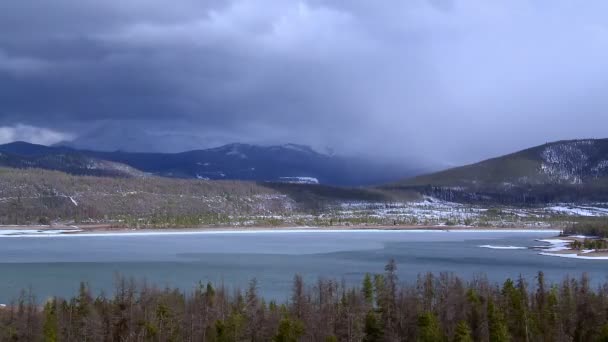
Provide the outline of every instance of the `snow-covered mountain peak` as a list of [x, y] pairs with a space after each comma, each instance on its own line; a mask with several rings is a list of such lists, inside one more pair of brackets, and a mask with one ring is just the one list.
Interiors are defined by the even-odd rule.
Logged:
[[309, 146], [290, 143], [289, 143], [279, 146], [285, 149], [291, 150], [299, 152], [308, 153], [318, 153]]

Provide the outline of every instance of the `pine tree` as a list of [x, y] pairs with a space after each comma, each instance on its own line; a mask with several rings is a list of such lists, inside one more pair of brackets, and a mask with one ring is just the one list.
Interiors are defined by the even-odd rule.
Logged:
[[396, 298], [398, 278], [396, 274], [397, 268], [395, 261], [392, 258], [385, 267], [384, 289], [383, 292], [377, 295], [383, 297], [382, 302], [381, 314], [384, 333], [388, 340], [395, 337], [396, 329]]
[[374, 287], [370, 273], [366, 273], [363, 282], [362, 289], [362, 293], [364, 297], [367, 304], [369, 305], [373, 305], [373, 299], [374, 295], [373, 290]]
[[235, 312], [230, 315], [225, 323], [225, 331], [229, 341], [239, 341], [241, 336], [244, 325], [244, 319], [243, 315], [237, 312]]
[[374, 274], [374, 289], [376, 296], [376, 305], [380, 310], [384, 309], [386, 296], [385, 295], [385, 288], [386, 288], [385, 284], [385, 280], [384, 276], [380, 274], [376, 274], [375, 276]]
[[455, 330], [453, 342], [473, 342], [473, 340], [471, 330], [468, 325], [466, 321], [463, 320], [458, 323]]
[[227, 329], [226, 326], [223, 321], [219, 320], [218, 319], [215, 323], [215, 336], [214, 340], [218, 342], [229, 342], [231, 341], [228, 335]]
[[297, 319], [302, 319], [305, 314], [304, 310], [305, 304], [304, 282], [302, 276], [297, 273], [294, 277], [293, 285], [292, 298], [292, 302], [294, 314]]
[[436, 342], [444, 340], [438, 321], [435, 315], [430, 312], [425, 312], [418, 317], [418, 342]]
[[294, 320], [288, 318], [284, 318], [280, 321], [277, 333], [273, 339], [273, 342], [297, 342], [299, 337], [304, 334], [304, 330], [303, 325], [300, 321]]
[[81, 281], [79, 290], [79, 294], [75, 302], [75, 309], [76, 319], [78, 320], [77, 333], [80, 337], [85, 338], [89, 333], [87, 325], [88, 325], [88, 318], [91, 313], [93, 300], [92, 299], [87, 285]]
[[370, 310], [365, 317], [364, 334], [363, 342], [375, 342], [382, 341], [382, 330], [374, 312]]
[[510, 341], [510, 338], [507, 326], [504, 320], [504, 316], [498, 307], [490, 300], [487, 305], [489, 333], [490, 341], [495, 342], [505, 342]]
[[47, 302], [44, 307], [43, 311], [44, 319], [43, 328], [44, 342], [54, 342], [58, 341], [58, 326], [56, 304], [56, 300], [54, 299]]
[[468, 289], [466, 294], [467, 300], [471, 308], [471, 310], [467, 316], [475, 340], [479, 340], [480, 338], [479, 334], [482, 321], [481, 317], [482, 313], [481, 300], [474, 289], [470, 288], [472, 289]]
[[[511, 279], [507, 279], [503, 285], [502, 292], [506, 305], [507, 320], [507, 324], [515, 339], [524, 342], [529, 341], [528, 322], [527, 293], [515, 287], [514, 283]], [[524, 286], [520, 284], [519, 286]]]
[[545, 341], [552, 341], [557, 339], [559, 313], [558, 302], [558, 287], [553, 285], [547, 296], [547, 318], [546, 316], [547, 330], [545, 336]]

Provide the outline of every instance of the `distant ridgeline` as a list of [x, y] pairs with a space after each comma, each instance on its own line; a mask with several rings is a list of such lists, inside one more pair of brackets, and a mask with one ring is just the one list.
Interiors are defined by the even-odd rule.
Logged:
[[87, 175], [117, 177], [143, 177], [152, 175], [173, 178], [212, 180], [232, 180], [269, 181], [308, 184], [322, 184], [342, 186], [360, 186], [387, 183], [414, 174], [411, 169], [398, 165], [389, 165], [364, 159], [338, 156], [319, 153], [306, 146], [291, 144], [275, 146], [261, 146], [242, 144], [231, 144], [216, 148], [178, 153], [136, 153], [119, 151], [109, 152], [82, 150], [61, 146], [51, 147], [20, 142], [0, 145], [0, 166], [19, 168], [37, 168], [61, 171], [77, 175]]
[[431, 174], [413, 177], [382, 188], [415, 190], [421, 193], [449, 201], [472, 202], [487, 202], [527, 204], [555, 202], [608, 202], [608, 139], [593, 140], [589, 139], [553, 142], [504, 156], [483, 161], [475, 164], [458, 167]]

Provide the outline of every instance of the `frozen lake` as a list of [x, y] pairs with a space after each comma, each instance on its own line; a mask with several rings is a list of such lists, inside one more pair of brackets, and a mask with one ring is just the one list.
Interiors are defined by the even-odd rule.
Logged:
[[414, 281], [419, 273], [451, 271], [466, 279], [483, 272], [493, 281], [503, 282], [507, 277], [517, 278], [520, 273], [533, 282], [537, 271], [543, 270], [548, 281], [561, 281], [565, 274], [577, 276], [587, 271], [594, 281], [606, 281], [606, 261], [559, 258], [538, 255], [538, 251], [517, 248], [543, 245], [535, 240], [556, 236], [556, 231], [335, 231], [309, 231], [212, 232], [152, 234], [24, 236], [0, 236], [0, 303], [6, 303], [17, 297], [21, 289], [32, 287], [40, 301], [51, 295], [69, 296], [76, 293], [80, 281], [89, 282], [94, 291], [112, 292], [116, 273], [139, 280], [144, 279], [159, 286], [174, 286], [191, 290], [199, 281], [221, 283], [231, 287], [245, 288], [250, 279], [257, 278], [261, 293], [280, 300], [288, 298], [294, 273], [301, 273], [310, 284], [320, 277], [343, 279], [349, 284], [359, 284], [366, 272], [381, 273], [386, 262], [393, 257], [397, 261], [400, 280]]

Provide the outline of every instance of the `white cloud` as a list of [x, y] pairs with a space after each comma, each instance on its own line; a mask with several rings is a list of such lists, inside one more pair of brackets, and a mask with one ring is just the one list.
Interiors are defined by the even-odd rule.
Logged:
[[23, 141], [31, 143], [46, 145], [51, 145], [58, 142], [70, 140], [75, 137], [70, 134], [56, 131], [51, 129], [19, 124], [12, 126], [0, 126], [0, 144], [3, 144], [18, 141]]

